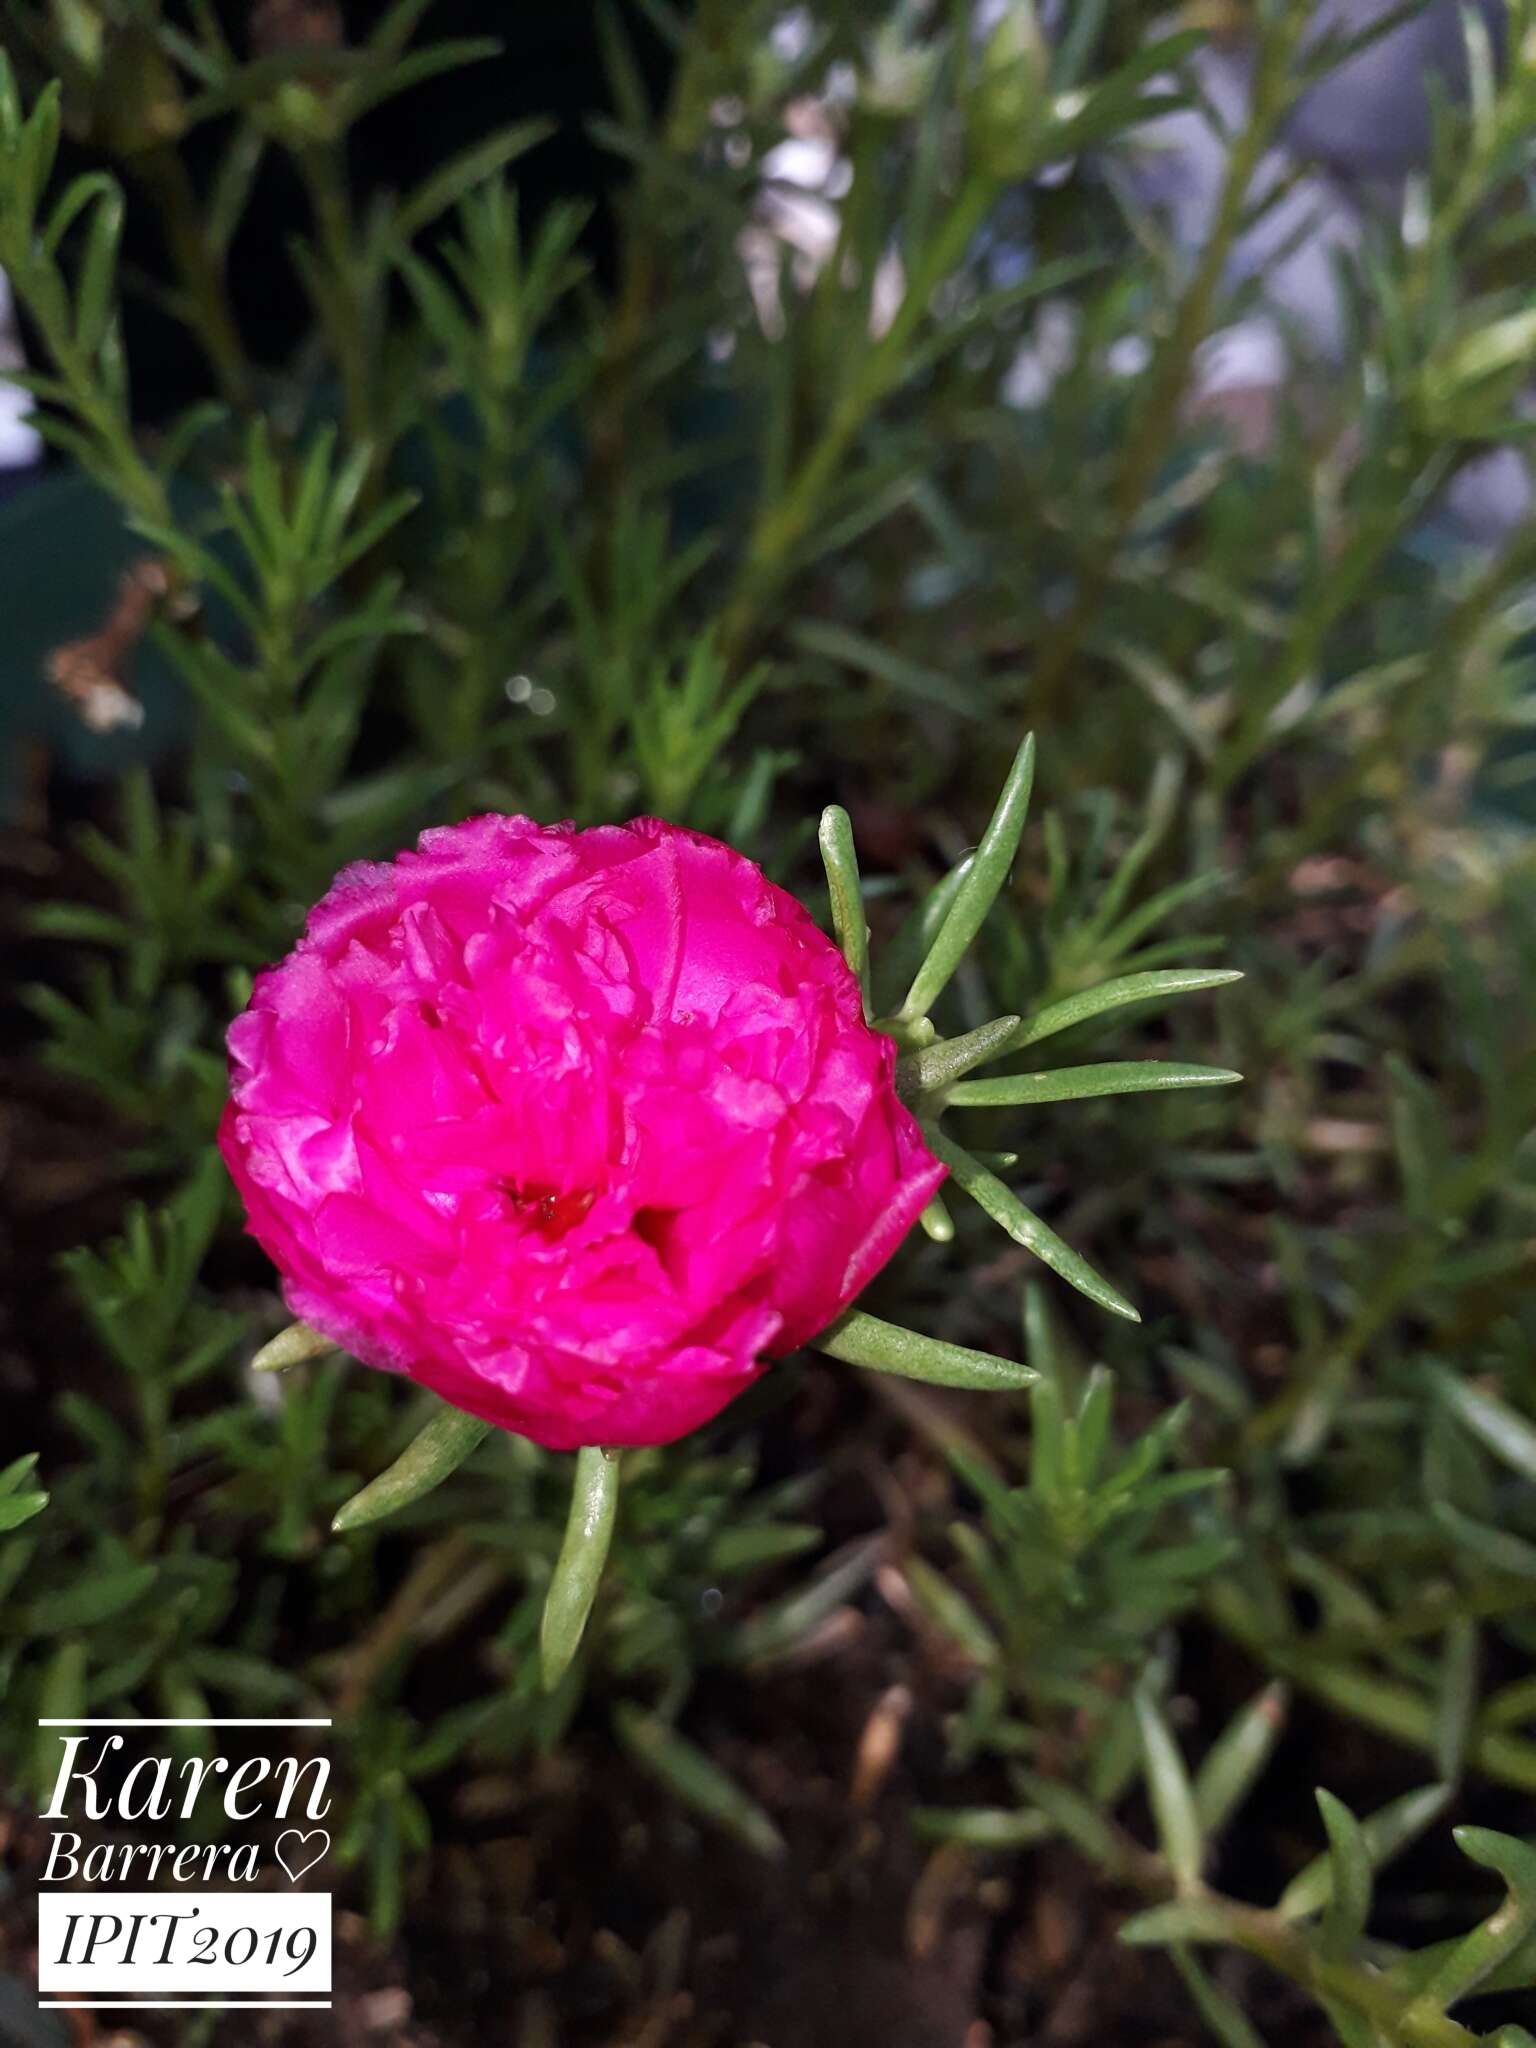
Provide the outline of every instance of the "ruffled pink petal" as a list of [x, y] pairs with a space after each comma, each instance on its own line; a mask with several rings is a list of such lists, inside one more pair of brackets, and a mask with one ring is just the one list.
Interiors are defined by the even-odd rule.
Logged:
[[348, 868], [313, 913], [293, 954], [258, 978], [248, 1010], [230, 1029], [231, 1095], [219, 1143], [294, 1312], [369, 1364], [406, 1373], [459, 1407], [552, 1448], [665, 1443], [707, 1422], [780, 1355], [830, 1323], [886, 1261], [944, 1175], [894, 1091], [894, 1047], [864, 1024], [857, 986], [837, 950], [792, 899], [726, 846], [653, 820], [586, 832], [486, 816], [429, 833], [392, 863]]

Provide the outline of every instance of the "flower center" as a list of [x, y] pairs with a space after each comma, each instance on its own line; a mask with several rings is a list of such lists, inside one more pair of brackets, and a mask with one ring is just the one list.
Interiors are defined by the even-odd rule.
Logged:
[[596, 1200], [596, 1190], [578, 1190], [563, 1194], [552, 1189], [508, 1184], [505, 1190], [515, 1211], [544, 1236], [554, 1239], [569, 1231], [584, 1218]]

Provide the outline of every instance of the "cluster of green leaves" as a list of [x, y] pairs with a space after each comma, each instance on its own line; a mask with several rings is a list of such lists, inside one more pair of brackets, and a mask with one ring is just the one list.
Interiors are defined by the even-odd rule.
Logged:
[[[1243, 1591], [1257, 1579], [1259, 1547], [1229, 1499], [1224, 1469], [1165, 1469], [1189, 1416], [1187, 1406], [1170, 1409], [1122, 1454], [1113, 1449], [1111, 1378], [1098, 1366], [1078, 1380], [1037, 1294], [1025, 1300], [1030, 1354], [1042, 1371], [1032, 1391], [1027, 1476], [1012, 1486], [984, 1446], [960, 1435], [944, 1443], [951, 1465], [982, 1511], [950, 1526], [961, 1582], [915, 1555], [904, 1568], [919, 1625], [966, 1674], [967, 1699], [949, 1728], [953, 1763], [996, 1758], [1013, 1796], [1008, 1805], [926, 1808], [916, 1822], [924, 1838], [993, 1857], [1066, 1840], [1114, 1882], [1158, 1901], [1123, 1925], [1122, 1940], [1168, 1949], [1212, 2035], [1232, 2048], [1254, 2048], [1262, 2034], [1192, 1952], [1203, 1944], [1240, 1950], [1314, 1995], [1349, 2048], [1470, 2048], [1475, 2038], [1513, 2048], [1530, 2036], [1509, 2025], [1475, 2037], [1450, 2011], [1465, 1999], [1528, 1989], [1536, 1975], [1536, 1905], [1530, 1847], [1519, 1838], [1469, 1826], [1455, 1835], [1466, 1856], [1504, 1881], [1508, 1896], [1469, 1933], [1413, 1951], [1368, 1936], [1376, 1877], [1447, 1813], [1469, 1768], [1529, 1786], [1530, 1746], [1499, 1733], [1529, 1715], [1530, 1685], [1515, 1679], [1476, 1710], [1476, 1626], [1466, 1603], [1488, 1601], [1515, 1560], [1490, 1556], [1493, 1541], [1526, 1545], [1432, 1502], [1431, 1516], [1477, 1549], [1476, 1588], [1432, 1583], [1426, 1599], [1440, 1611], [1442, 1657], [1404, 1659], [1429, 1699], [1362, 1674], [1352, 1694], [1345, 1675], [1381, 1633], [1384, 1618], [1364, 1591], [1317, 1557], [1292, 1562], [1327, 1617], [1309, 1654], [1292, 1656], [1248, 1620]], [[1271, 1910], [1216, 1891], [1208, 1881], [1283, 1733], [1293, 1683], [1430, 1754], [1438, 1777], [1359, 1820], [1328, 1790], [1316, 1794], [1329, 1848], [1293, 1878]], [[1201, 1608], [1280, 1673], [1212, 1738], [1197, 1771], [1187, 1765], [1168, 1720], [1170, 1623]], [[1528, 1424], [1463, 1380], [1445, 1375], [1441, 1391], [1471, 1432], [1506, 1458], [1529, 1453]], [[1135, 1801], [1151, 1810], [1158, 1848], [1148, 1852], [1119, 1817]], [[1333, 1672], [1317, 1650], [1331, 1636]]]
[[[1476, 2034], [1453, 2015], [1453, 2007], [1528, 1987], [1536, 1957], [1536, 1859], [1528, 1842], [1481, 1827], [1458, 1828], [1456, 1843], [1470, 1863], [1491, 1874], [1503, 1890], [1470, 1931], [1413, 1951], [1369, 1934], [1378, 1876], [1444, 1815], [1453, 1787], [1439, 1782], [1408, 1792], [1361, 1819], [1327, 1789], [1316, 1794], [1327, 1846], [1292, 1878], [1272, 1907], [1259, 1907], [1215, 1890], [1206, 1874], [1263, 1772], [1286, 1719], [1285, 1688], [1272, 1684], [1245, 1705], [1219, 1733], [1197, 1769], [1190, 1768], [1168, 1723], [1155, 1670], [1119, 1705], [1088, 1788], [1018, 1765], [1011, 1772], [1020, 1803], [1014, 1811], [925, 1815], [928, 1833], [990, 1849], [1065, 1839], [1114, 1882], [1155, 1901], [1122, 1925], [1121, 1940], [1168, 1950], [1209, 2033], [1228, 2048], [1254, 2048], [1262, 2039], [1248, 2015], [1194, 1952], [1206, 1947], [1241, 1951], [1311, 1993], [1347, 2048], [1525, 2048], [1533, 2037], [1518, 2024]], [[1149, 1851], [1115, 1814], [1133, 1793], [1145, 1801], [1158, 1845]]]
[[[996, 1018], [954, 1039], [940, 1038], [929, 1016], [1000, 894], [1022, 837], [1034, 775], [1034, 736], [1024, 738], [977, 850], [933, 893], [944, 909], [928, 917], [933, 932], [899, 1009], [873, 1026], [908, 1051], [896, 1071], [897, 1088], [913, 1105], [930, 1152], [950, 1167], [954, 1180], [1010, 1237], [1098, 1304], [1138, 1321], [1137, 1312], [1009, 1190], [985, 1161], [955, 1143], [939, 1125], [944, 1109], [1010, 1107], [1038, 1101], [1072, 1101], [1237, 1080], [1225, 1070], [1153, 1061], [1113, 1063], [977, 1082], [964, 1076], [1055, 1029], [1049, 1010], [1034, 1016]], [[589, 1444], [578, 1452], [565, 1538], [548, 1584], [540, 1633], [540, 1658], [546, 1690], [560, 1683], [576, 1653], [598, 1591], [616, 1518], [622, 1457], [619, 1451]], [[906, 1378], [971, 1391], [1016, 1392], [1036, 1378], [1033, 1368], [924, 1336], [853, 1307], [811, 1339], [815, 1347], [840, 1359]], [[444, 1482], [487, 1435], [489, 1425], [443, 1404], [392, 1467], [341, 1509], [332, 1526], [339, 1531], [363, 1526], [419, 1499]], [[833, 923], [869, 1020], [873, 982], [859, 871], [848, 814], [835, 805], [824, 812], [818, 836], [827, 878]], [[1213, 977], [1180, 969], [1161, 976], [1145, 973], [1085, 991], [1077, 1005], [1098, 1013], [1135, 1000], [1209, 984]], [[253, 1363], [256, 1370], [280, 1370], [333, 1348], [320, 1333], [299, 1322], [274, 1338]], [[936, 1196], [923, 1212], [924, 1227], [941, 1243], [954, 1236], [948, 1209]]]
[[[38, 1718], [88, 1714], [331, 1711], [349, 1801], [337, 1852], [363, 1868], [375, 1924], [386, 1933], [398, 1917], [404, 1860], [428, 1844], [426, 1810], [410, 1787], [467, 1756], [496, 1764], [558, 1743], [590, 1683], [633, 1753], [709, 1820], [768, 1848], [778, 1840], [769, 1820], [675, 1727], [698, 1671], [713, 1663], [763, 1668], [795, 1654], [874, 1569], [869, 1547], [830, 1562], [808, 1582], [774, 1592], [777, 1568], [822, 1546], [821, 1530], [803, 1516], [819, 1484], [814, 1476], [758, 1488], [751, 1455], [689, 1450], [633, 1454], [608, 1588], [578, 1667], [548, 1696], [531, 1653], [565, 1514], [566, 1462], [497, 1432], [447, 1490], [382, 1527], [375, 1521], [332, 1539], [328, 1528], [359, 1480], [419, 1430], [427, 1397], [400, 1405], [385, 1380], [321, 1359], [288, 1373], [281, 1388], [229, 1370], [247, 1324], [197, 1282], [200, 1264], [227, 1208], [223, 1169], [212, 1158], [154, 1215], [135, 1205], [121, 1240], [69, 1256], [69, 1276], [113, 1369], [99, 1396], [72, 1384], [53, 1403], [62, 1445], [51, 1499], [34, 1485], [35, 1455], [0, 1472], [0, 1668], [8, 1681], [0, 1750], [10, 1780], [45, 1791], [57, 1771], [57, 1746]], [[474, 1678], [461, 1705], [422, 1728], [410, 1695], [445, 1639], [475, 1627]], [[300, 1585], [314, 1623], [298, 1638], [285, 1616]], [[194, 1747], [217, 1740], [211, 1730], [178, 1731]]]
[[[541, 1681], [537, 1642], [566, 1507], [564, 1461], [498, 1435], [451, 1493], [437, 1493], [429, 1505], [393, 1510], [418, 1543], [410, 1573], [381, 1614], [356, 1617], [357, 1641], [322, 1662], [326, 1683], [349, 1715], [355, 1790], [338, 1852], [344, 1864], [364, 1863], [370, 1878], [373, 1923], [384, 1933], [396, 1923], [408, 1859], [431, 1843], [428, 1810], [411, 1788], [453, 1766], [496, 1767], [556, 1748], [589, 1690], [602, 1701], [614, 1736], [637, 1761], [704, 1819], [764, 1854], [780, 1853], [779, 1835], [764, 1811], [676, 1726], [699, 1671], [712, 1665], [763, 1666], [794, 1653], [872, 1567], [869, 1558], [835, 1559], [807, 1585], [748, 1604], [751, 1593], [775, 1567], [822, 1546], [819, 1527], [794, 1518], [816, 1492], [814, 1477], [756, 1489], [750, 1455], [632, 1454], [608, 1580], [580, 1657], [551, 1691]], [[416, 1660], [483, 1609], [490, 1618], [479, 1652], [482, 1683], [470, 1700], [423, 1727], [405, 1698]], [[348, 1544], [359, 1559], [377, 1561], [373, 1543]], [[419, 1425], [420, 1407], [403, 1421]]]
[[[413, 43], [422, 0], [396, 0], [359, 47], [237, 52], [208, 6], [17, 4], [16, 64], [0, 67], [0, 257], [28, 316], [44, 430], [159, 557], [167, 585], [153, 633], [183, 683], [190, 738], [173, 779], [125, 781], [113, 831], [87, 837], [93, 900], [44, 909], [61, 976], [34, 996], [51, 1062], [111, 1110], [124, 1177], [153, 1171], [176, 1190], [71, 1271], [110, 1370], [58, 1400], [44, 1514], [23, 1467], [0, 1474], [0, 1639], [7, 1765], [28, 1772], [36, 1713], [330, 1703], [353, 1791], [341, 1843], [388, 1925], [426, 1835], [429, 1777], [560, 1740], [585, 1686], [628, 1753], [719, 1824], [770, 1850], [775, 1828], [685, 1732], [694, 1672], [803, 1654], [876, 1569], [864, 1543], [786, 1592], [776, 1573], [815, 1541], [814, 1499], [759, 1484], [725, 1438], [629, 1463], [608, 1580], [573, 1670], [546, 1695], [534, 1651], [566, 1506], [550, 1460], [486, 1441], [387, 1524], [330, 1522], [415, 1439], [429, 1411], [380, 1378], [310, 1361], [276, 1382], [244, 1373], [253, 1317], [197, 1275], [228, 1216], [207, 1151], [221, 1091], [221, 1024], [337, 867], [482, 807], [600, 820], [646, 806], [731, 839], [811, 896], [820, 886], [808, 817], [845, 798], [865, 849], [861, 882], [835, 811], [823, 833], [832, 923], [903, 1052], [903, 1080], [973, 1202], [936, 1206], [875, 1304], [968, 1356], [992, 1349], [1035, 1254], [1141, 1329], [1070, 1301], [1054, 1334], [1031, 1309], [1036, 1386], [986, 1448], [934, 1427], [954, 1497], [901, 1570], [961, 1696], [953, 1753], [999, 1782], [998, 1803], [924, 1818], [934, 1833], [1020, 1851], [1052, 1832], [1183, 1920], [1132, 1925], [1171, 1952], [1216, 2037], [1251, 2048], [1256, 2031], [1191, 1951], [1208, 1938], [1248, 1950], [1316, 1994], [1346, 2042], [1465, 2040], [1452, 2006], [1529, 1965], [1529, 1878], [1508, 1842], [1463, 1838], [1512, 1893], [1483, 1933], [1404, 1958], [1365, 1931], [1405, 1825], [1324, 1805], [1331, 1862], [1263, 1910], [1210, 1893], [1201, 1874], [1273, 1739], [1274, 1689], [1187, 1774], [1159, 1701], [1186, 1615], [1325, 1708], [1433, 1761], [1413, 1825], [1439, 1819], [1463, 1782], [1536, 1785], [1530, 1657], [1536, 1506], [1530, 1235], [1536, 996], [1528, 801], [1532, 526], [1472, 549], [1439, 511], [1442, 488], [1489, 445], [1519, 442], [1536, 69], [1494, 62], [1469, 13], [1469, 101], [1437, 108], [1432, 156], [1344, 274], [1350, 336], [1340, 361], [1298, 362], [1247, 453], [1191, 404], [1203, 343], [1253, 301], [1228, 259], [1277, 198], [1255, 176], [1302, 90], [1358, 47], [1283, 0], [1246, 7], [1255, 91], [1202, 252], [1181, 257], [1121, 174], [1148, 116], [1198, 95], [1162, 8], [1078, 5], [1054, 42], [1021, 6], [981, 35], [967, 12], [828, 0], [780, 36], [776, 5], [647, 6], [672, 62], [666, 100], [653, 106], [624, 13], [603, 16], [611, 106], [591, 126], [622, 171], [613, 290], [587, 273], [579, 209], [526, 217], [510, 171], [544, 131], [523, 123], [474, 143], [408, 190], [358, 199], [347, 160], [356, 119], [478, 47]], [[167, 301], [203, 345], [218, 398], [152, 440], [137, 431], [116, 303], [123, 207], [154, 206], [176, 266]], [[314, 324], [278, 369], [252, 360], [225, 273], [259, 165], [287, 160], [309, 207], [292, 255]], [[823, 262], [774, 244], [762, 163], [812, 94], [843, 163]], [[1049, 332], [1074, 337], [1044, 404], [1005, 403], [1004, 373]], [[431, 1649], [471, 1644], [457, 1708], [423, 1705]], [[1021, 766], [989, 831], [999, 776], [1027, 722], [1043, 739], [1033, 822]], [[53, 190], [61, 127], [112, 165]], [[890, 1327], [867, 1314], [826, 1348], [876, 1364]], [[1146, 1785], [1161, 1846], [1141, 1849], [1119, 1812]], [[178, 149], [205, 128], [219, 169], [200, 191]], [[1218, 1098], [1185, 1089], [1216, 1058], [1251, 1082]], [[1529, 50], [1536, 11], [1511, 0], [1506, 49]], [[299, 1580], [315, 1623], [302, 1644], [284, 1633]]]
[[1054, 1719], [1078, 1714], [1101, 1720], [1106, 1704], [1103, 1675], [1133, 1669], [1164, 1626], [1190, 1606], [1237, 1549], [1228, 1514], [1211, 1503], [1227, 1484], [1222, 1469], [1173, 1469], [1175, 1447], [1188, 1419], [1186, 1408], [1172, 1408], [1122, 1452], [1112, 1443], [1113, 1377], [1095, 1366], [1074, 1390], [1039, 1293], [1031, 1288], [1026, 1304], [1030, 1355], [1041, 1371], [1031, 1390], [1027, 1482], [1012, 1487], [980, 1445], [958, 1438], [946, 1447], [956, 1474], [980, 1504], [980, 1519], [958, 1518], [948, 1531], [963, 1574], [960, 1584], [919, 1555], [907, 1567], [912, 1592], [925, 1619], [975, 1668], [974, 1684], [953, 1741], [960, 1759], [988, 1748], [1007, 1755], [1026, 1752]]

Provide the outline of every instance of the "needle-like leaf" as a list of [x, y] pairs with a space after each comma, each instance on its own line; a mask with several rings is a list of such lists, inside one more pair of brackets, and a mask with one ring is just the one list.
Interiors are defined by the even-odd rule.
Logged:
[[1268, 1762], [1286, 1720], [1287, 1688], [1277, 1680], [1266, 1686], [1236, 1714], [1214, 1741], [1194, 1780], [1194, 1801], [1202, 1829], [1209, 1838], [1217, 1837], [1246, 1798]]
[[1029, 734], [1021, 744], [995, 810], [965, 878], [955, 896], [899, 1012], [900, 1022], [909, 1023], [927, 1016], [963, 958], [1000, 889], [1015, 856], [1028, 811], [1034, 772], [1034, 737]]
[[614, 1729], [624, 1747], [670, 1791], [760, 1856], [779, 1858], [786, 1852], [784, 1840], [765, 1811], [705, 1753], [661, 1719], [625, 1702], [614, 1709]]
[[1122, 1294], [1100, 1276], [1003, 1183], [968, 1152], [933, 1125], [925, 1126], [925, 1138], [933, 1155], [949, 1168], [953, 1181], [1009, 1234], [1096, 1304], [1131, 1321], [1140, 1321], [1139, 1312]]
[[829, 890], [834, 930], [841, 950], [860, 987], [866, 1018], [870, 1015], [868, 931], [865, 919], [857, 857], [849, 814], [839, 805], [830, 805], [821, 814], [818, 839]]
[[1135, 1693], [1134, 1704], [1145, 1764], [1147, 1786], [1161, 1848], [1181, 1892], [1189, 1892], [1198, 1884], [1203, 1857], [1203, 1839], [1196, 1801], [1182, 1756], [1153, 1695], [1142, 1685]]
[[1467, 1516], [1447, 1502], [1436, 1501], [1429, 1504], [1430, 1513], [1452, 1539], [1488, 1570], [1506, 1576], [1536, 1580], [1536, 1544], [1507, 1530], [1487, 1526]]
[[1037, 1376], [1028, 1366], [921, 1335], [852, 1309], [812, 1340], [812, 1347], [843, 1362], [943, 1386], [984, 1391], [1014, 1391], [1029, 1385]]
[[1526, 1843], [1488, 1829], [1464, 1826], [1453, 1830], [1458, 1847], [1474, 1862], [1499, 1874], [1510, 1891], [1503, 1905], [1455, 1945], [1408, 2012], [1438, 2011], [1460, 2000], [1483, 1984], [1536, 1930], [1536, 1852]]
[[541, 1676], [545, 1691], [552, 1691], [566, 1673], [580, 1644], [603, 1573], [615, 1522], [619, 1489], [619, 1458], [594, 1446], [578, 1451], [572, 1499], [562, 1545], [547, 1592], [540, 1633]]
[[346, 1533], [387, 1517], [418, 1500], [448, 1478], [489, 1433], [491, 1424], [446, 1406], [423, 1429], [392, 1465], [344, 1504], [332, 1520], [333, 1532]]
[[1130, 1946], [1165, 1946], [1176, 1943], [1230, 1943], [1233, 1936], [1232, 1909], [1221, 1901], [1188, 1900], [1157, 1906], [1132, 1916], [1119, 1927], [1118, 1938]]
[[[1443, 1812], [1452, 1795], [1451, 1788], [1436, 1784], [1417, 1789], [1386, 1804], [1358, 1825], [1372, 1869], [1381, 1868], [1420, 1835]], [[1331, 1853], [1314, 1858], [1290, 1883], [1274, 1908], [1281, 1920], [1301, 1919], [1327, 1906], [1333, 1892], [1336, 1871]]]
[[1342, 1960], [1350, 1954], [1364, 1935], [1373, 1896], [1373, 1871], [1370, 1850], [1358, 1819], [1344, 1803], [1321, 1787], [1315, 1795], [1328, 1834], [1332, 1883], [1321, 1931], [1321, 1944], [1324, 1954], [1333, 1960]]
[[1023, 1022], [1012, 1043], [1012, 1051], [1031, 1045], [1070, 1027], [1122, 1007], [1226, 985], [1242, 978], [1240, 971], [1209, 969], [1165, 969], [1125, 975], [1056, 1001]]
[[1536, 1479], [1536, 1426], [1495, 1396], [1444, 1368], [1432, 1368], [1432, 1377], [1444, 1401], [1470, 1431], [1505, 1464], [1526, 1479]]
[[1215, 1085], [1229, 1085], [1242, 1079], [1240, 1074], [1222, 1068], [1155, 1061], [1105, 1063], [957, 1083], [948, 1099], [953, 1107], [1002, 1107], [1064, 1102], [1107, 1096]]
[[259, 1372], [282, 1371], [339, 1349], [335, 1343], [301, 1322], [296, 1322], [277, 1334], [258, 1350], [251, 1361], [251, 1370]]
[[1186, 1947], [1177, 1945], [1172, 1948], [1171, 1958], [1209, 2030], [1223, 2048], [1267, 2048], [1264, 2040], [1234, 2000], [1203, 1969]]

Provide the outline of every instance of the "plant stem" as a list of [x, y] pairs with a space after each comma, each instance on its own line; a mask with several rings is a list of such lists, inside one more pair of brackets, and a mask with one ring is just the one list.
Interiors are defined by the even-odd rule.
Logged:
[[1030, 683], [1030, 709], [1037, 724], [1048, 720], [1057, 706], [1086, 633], [1097, 618], [1123, 546], [1141, 512], [1151, 486], [1175, 442], [1181, 426], [1181, 400], [1197, 349], [1205, 341], [1230, 252], [1239, 234], [1253, 179], [1290, 102], [1288, 63], [1309, 10], [1293, 4], [1262, 33], [1255, 59], [1248, 121], [1233, 139], [1213, 225], [1147, 375], [1112, 490], [1109, 532], [1082, 575], [1074, 601], [1044, 648]]
[[172, 522], [169, 501], [162, 479], [140, 454], [127, 416], [106, 396], [99, 378], [67, 329], [53, 325], [34, 300], [30, 306], [69, 397], [69, 402], [79, 420], [96, 439], [128, 511], [151, 526], [166, 527]]
[[1268, 1965], [1323, 2003], [1345, 2004], [1405, 2048], [1475, 2048], [1477, 2037], [1442, 2010], [1426, 2009], [1413, 1994], [1400, 1991], [1364, 1963], [1325, 1957], [1303, 1929], [1281, 1920], [1275, 1912], [1229, 1898], [1200, 1882], [1182, 1884], [1164, 1857], [1147, 1850], [1113, 1822], [1105, 1822], [1108, 1833], [1102, 1865], [1108, 1875], [1160, 1903], [1187, 1905], [1217, 1925], [1221, 1938]]
[[873, 411], [900, 379], [914, 330], [926, 315], [934, 290], [955, 270], [996, 199], [997, 187], [991, 178], [973, 173], [962, 188], [911, 277], [892, 323], [876, 345], [861, 353], [853, 375], [782, 496], [760, 506], [744, 552], [733, 595], [723, 611], [719, 642], [727, 660], [738, 660], [756, 630], [762, 609], [777, 591], [796, 547], [808, 536], [830, 488], [845, 465], [855, 440]]
[[1391, 546], [1422, 509], [1426, 497], [1445, 474], [1443, 451], [1403, 463], [1406, 473], [1393, 488], [1389, 477], [1381, 499], [1363, 516], [1318, 593], [1299, 616], [1283, 651], [1242, 694], [1243, 711], [1235, 730], [1219, 750], [1210, 770], [1210, 787], [1225, 794], [1271, 745], [1271, 717], [1293, 688], [1314, 672], [1328, 633], [1363, 590]]
[[1394, 698], [1379, 735], [1368, 744], [1354, 747], [1326, 787], [1312, 795], [1303, 820], [1283, 837], [1243, 885], [1243, 903], [1251, 910], [1285, 887], [1298, 862], [1334, 838], [1349, 807], [1364, 797], [1384, 772], [1405, 767], [1404, 730], [1415, 730], [1422, 707], [1440, 707], [1448, 686], [1454, 692], [1480, 634], [1507, 593], [1529, 576], [1536, 561], [1536, 526], [1523, 525], [1501, 551], [1489, 559], [1457, 601], [1435, 643], [1425, 651], [1419, 674]]
[[185, 163], [177, 149], [165, 145], [129, 160], [160, 211], [165, 233], [184, 290], [186, 317], [202, 343], [225, 399], [236, 411], [248, 411], [251, 402], [250, 375], [239, 333], [230, 308], [224, 267], [211, 253]]
[[374, 445], [374, 415], [367, 315], [363, 297], [357, 288], [359, 253], [346, 182], [344, 162], [337, 144], [318, 144], [301, 151], [298, 160], [315, 219], [320, 251], [331, 272], [335, 290], [316, 310], [330, 332], [340, 380], [347, 437], [354, 446]]
[[[651, 332], [657, 299], [664, 281], [660, 233], [669, 217], [664, 185], [648, 159], [639, 172], [625, 218], [622, 279], [616, 304], [604, 338], [602, 359], [593, 380], [588, 469], [593, 491], [612, 497], [622, 485], [627, 469], [627, 438], [633, 412], [635, 370]], [[703, 25], [709, 2], [704, 0], [697, 32], [688, 38], [680, 54], [659, 126], [659, 143], [668, 154], [681, 160], [696, 146], [701, 112], [708, 105], [698, 79], [712, 53], [711, 35]]]

